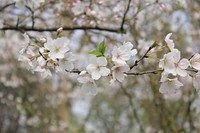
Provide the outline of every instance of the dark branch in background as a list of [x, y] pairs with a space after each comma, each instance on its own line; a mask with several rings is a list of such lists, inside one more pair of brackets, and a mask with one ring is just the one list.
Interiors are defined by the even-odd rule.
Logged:
[[35, 22], [34, 11], [31, 9], [32, 8], [26, 5], [26, 8], [31, 12], [32, 24], [32, 30], [34, 28]]
[[[104, 31], [116, 33], [125, 33], [125, 31], [121, 31], [120, 29], [117, 29], [105, 27], [101, 27], [97, 26], [94, 27], [90, 26], [92, 27], [88, 26], [83, 26], [77, 27], [79, 26], [69, 27], [65, 26], [64, 28], [63, 26], [63, 31], [67, 31], [80, 30], [93, 30]], [[0, 28], [0, 30], [7, 31], [7, 30], [20, 31], [28, 31], [43, 32], [49, 31], [50, 32], [56, 32], [58, 28], [57, 27], [51, 28], [38, 28], [34, 27], [33, 29], [33, 27], [23, 26], [18, 27], [14, 26], [8, 26], [10, 27], [6, 27]]]
[[15, 4], [15, 1], [14, 3], [10, 3], [2, 7], [0, 7], [0, 12], [7, 8], [7, 7], [11, 6]]
[[131, 107], [132, 112], [134, 117], [135, 117], [136, 121], [139, 126], [140, 131], [141, 133], [145, 133], [144, 129], [141, 123], [140, 118], [139, 118], [136, 110], [133, 103], [132, 99], [132, 95], [127, 92], [125, 88], [124, 89], [122, 85], [121, 87], [120, 87], [126, 97], [127, 97], [129, 104]]
[[128, 4], [123, 16], [120, 29], [122, 32], [124, 29], [124, 25], [127, 13], [128, 13], [130, 6], [130, 4], [131, 0], [129, 0], [128, 3]]

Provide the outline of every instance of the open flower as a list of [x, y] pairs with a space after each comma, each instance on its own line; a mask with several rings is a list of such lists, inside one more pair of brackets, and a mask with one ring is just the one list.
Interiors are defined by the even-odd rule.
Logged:
[[86, 72], [85, 74], [81, 75], [78, 79], [79, 82], [83, 84], [81, 88], [82, 88], [82, 89], [85, 93], [89, 93], [93, 95], [96, 95], [98, 93], [97, 88], [97, 87], [94, 81], [90, 76], [90, 74], [89, 76]]
[[119, 64], [126, 64], [126, 61], [130, 60], [130, 57], [135, 55], [137, 54], [137, 50], [135, 49], [132, 50], [133, 46], [134, 45], [130, 42], [125, 42], [127, 43], [123, 43], [123, 45], [117, 48], [118, 47], [114, 47], [113, 51], [112, 52], [112, 61]]
[[198, 53], [194, 54], [194, 55], [190, 60], [190, 65], [194, 68], [198, 70], [200, 70], [200, 54]]
[[124, 73], [129, 71], [130, 69], [131, 68], [127, 65], [122, 65], [118, 64], [112, 67], [112, 75], [114, 80], [117, 80], [121, 82], [123, 81], [125, 76]]
[[74, 66], [73, 62], [75, 61], [75, 56], [71, 53], [73, 52], [68, 52], [70, 53], [65, 53], [65, 55], [63, 59], [59, 60], [59, 63], [58, 61], [60, 71], [66, 71], [64, 70], [71, 71], [73, 68], [74, 70]]
[[69, 40], [67, 38], [63, 37], [56, 39], [54, 39], [54, 40], [50, 38], [48, 38], [46, 44], [45, 42], [44, 47], [48, 50], [49, 50], [48, 56], [50, 56], [48, 57], [54, 60], [58, 58], [59, 59], [65, 58], [64, 57], [65, 53], [69, 51], [69, 46], [68, 48]]
[[169, 53], [164, 55], [164, 58], [160, 60], [159, 67], [163, 68], [165, 72], [170, 73], [174, 75], [179, 75], [183, 77], [187, 76], [187, 73], [185, 69], [187, 69], [190, 63], [189, 64], [189, 60], [184, 58], [180, 60], [180, 51], [176, 49], [174, 49]]
[[170, 94], [176, 93], [177, 90], [182, 86], [184, 85], [179, 81], [178, 80], [177, 78], [171, 79], [167, 77], [169, 75], [165, 73], [161, 75], [163, 76], [162, 77], [160, 83], [161, 81], [161, 85], [159, 91], [161, 92], [159, 93]]
[[171, 33], [167, 34], [167, 36], [165, 37], [165, 41], [168, 47], [171, 51], [174, 49], [174, 45], [175, 45], [173, 40], [171, 39], [170, 38], [172, 34], [173, 33]]
[[187, 69], [189, 65], [190, 64], [188, 59], [184, 58], [180, 60], [180, 51], [176, 49], [173, 50], [174, 55], [174, 59], [175, 73], [171, 73], [174, 75], [178, 75], [177, 74], [183, 77], [187, 76], [187, 73], [185, 69]]
[[91, 73], [92, 79], [98, 80], [101, 76], [108, 76], [110, 72], [110, 71], [107, 67], [106, 69], [107, 61], [105, 57], [100, 57], [98, 58], [97, 58], [93, 64], [89, 64], [86, 69], [87, 70], [90, 75]]
[[160, 68], [164, 69], [165, 72], [170, 73], [174, 73], [174, 57], [172, 52], [165, 54], [161, 60], [160, 59], [159, 66]]

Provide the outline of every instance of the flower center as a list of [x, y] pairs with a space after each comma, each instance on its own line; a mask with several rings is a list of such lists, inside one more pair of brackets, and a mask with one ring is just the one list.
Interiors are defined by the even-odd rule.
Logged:
[[56, 47], [55, 52], [58, 53], [59, 53], [60, 49], [61, 48]]
[[175, 67], [177, 68], [179, 65], [179, 63], [174, 63]]
[[115, 69], [118, 73], [120, 71], [120, 67], [116, 67], [116, 69]]
[[117, 59], [120, 59], [121, 58], [121, 54], [118, 53], [116, 56]]

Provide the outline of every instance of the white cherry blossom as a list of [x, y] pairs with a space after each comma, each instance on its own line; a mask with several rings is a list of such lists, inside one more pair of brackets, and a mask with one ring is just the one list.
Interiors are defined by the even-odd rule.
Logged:
[[161, 60], [160, 59], [159, 66], [160, 68], [164, 69], [165, 72], [170, 73], [174, 73], [174, 66], [175, 68], [174, 63], [174, 56], [172, 52], [165, 54]]
[[199, 53], [195, 53], [197, 54], [194, 54], [192, 58], [190, 60], [190, 66], [191, 66], [196, 69], [199, 70], [200, 70], [200, 54]]
[[86, 74], [80, 75], [80, 76], [77, 80], [84, 85], [81, 86], [83, 87], [81, 87], [84, 92], [84, 93], [88, 93], [94, 95], [96, 95], [98, 93], [97, 88], [97, 87], [94, 81], [90, 76], [91, 75], [89, 75], [84, 72]]
[[172, 34], [173, 33], [168, 33], [170, 34], [167, 34], [166, 38], [165, 36], [165, 41], [168, 47], [171, 51], [173, 50], [175, 45], [173, 40], [171, 39], [170, 38]]
[[67, 54], [66, 52], [64, 58], [59, 60], [59, 63], [58, 61], [60, 71], [66, 71], [64, 70], [72, 71], [70, 70], [74, 69], [74, 64], [73, 63], [76, 59], [75, 60], [75, 55], [72, 54], [72, 52], [68, 52]]
[[181, 57], [180, 52], [180, 51], [176, 49], [173, 50], [174, 55], [174, 59], [175, 73], [171, 73], [174, 75], [178, 75], [177, 74], [183, 77], [187, 76], [187, 71], [184, 69], [187, 69], [189, 65], [190, 64], [188, 59], [184, 58], [180, 60], [180, 55]]
[[70, 50], [68, 46], [69, 42], [69, 40], [67, 38], [63, 37], [55, 39], [54, 40], [50, 38], [48, 38], [46, 44], [45, 42], [44, 47], [48, 50], [49, 50], [48, 56], [50, 56], [48, 57], [54, 60], [58, 58], [59, 59], [65, 58], [64, 57], [65, 53], [69, 51]]
[[183, 77], [187, 76], [187, 71], [184, 69], [187, 69], [190, 63], [189, 64], [189, 60], [184, 58], [180, 60], [180, 51], [176, 49], [174, 49], [169, 53], [164, 55], [163, 59], [160, 60], [159, 67], [164, 69], [165, 72], [170, 73], [174, 75], [179, 75]]
[[91, 73], [92, 79], [98, 80], [101, 76], [108, 76], [110, 72], [110, 70], [106, 67], [107, 65], [107, 61], [105, 57], [100, 57], [98, 58], [97, 58], [93, 64], [89, 64], [86, 69], [87, 70], [90, 75]]
[[199, 95], [200, 95], [200, 71], [199, 71], [194, 75], [193, 80], [193, 85]]
[[30, 46], [29, 48], [30, 44], [30, 39], [28, 35], [26, 34], [28, 33], [24, 33], [23, 35], [25, 40], [25, 44], [22, 45], [22, 49], [18, 52], [21, 54], [23, 54], [28, 51], [29, 53], [30, 51]]
[[161, 93], [167, 94], [171, 94], [176, 93], [177, 90], [182, 86], [184, 85], [179, 81], [178, 80], [177, 78], [171, 79], [166, 77], [167, 75], [166, 73], [161, 79], [161, 85], [159, 91]]
[[118, 64], [112, 67], [112, 75], [114, 80], [117, 80], [121, 82], [124, 80], [125, 74], [124, 73], [129, 71], [130, 69], [131, 68], [127, 65], [122, 65]]
[[124, 41], [123, 45], [117, 48], [118, 47], [114, 47], [113, 51], [112, 52], [112, 61], [118, 64], [126, 64], [126, 61], [130, 60], [131, 56], [133, 56], [137, 54], [137, 50], [135, 49], [131, 49], [133, 48], [133, 44], [131, 42], [127, 42], [125, 43]]

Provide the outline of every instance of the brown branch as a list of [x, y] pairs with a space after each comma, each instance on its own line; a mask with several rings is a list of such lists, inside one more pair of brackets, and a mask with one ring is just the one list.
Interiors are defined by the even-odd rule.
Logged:
[[[127, 33], [124, 31], [119, 30], [121, 29], [117, 29], [105, 27], [101, 27], [97, 26], [93, 27], [87, 26], [83, 26], [77, 27], [79, 26], [69, 27], [65, 26], [64, 28], [63, 26], [63, 31], [67, 31], [82, 30], [93, 30], [104, 31], [116, 33]], [[42, 32], [48, 31], [51, 32], [56, 32], [58, 28], [57, 27], [49, 28], [40, 28], [36, 27], [32, 28], [34, 27], [18, 26], [20, 27], [12, 26], [8, 26], [10, 27], [6, 27], [0, 28], [0, 30], [7, 31], [7, 30], [20, 31], [27, 31]]]
[[149, 48], [145, 53], [140, 59], [135, 61], [135, 63], [129, 68], [131, 69], [136, 66], [137, 66], [139, 62], [140, 62], [145, 58], [146, 58], [149, 51], [151, 51], [151, 50], [153, 47], [152, 46], [150, 47]]
[[14, 2], [12, 3], [10, 3], [0, 8], [0, 12], [1, 12], [8, 7], [14, 5], [16, 3]]
[[25, 7], [31, 12], [32, 24], [32, 28], [34, 28], [35, 23], [34, 10], [30, 9], [32, 8], [26, 5]]
[[156, 70], [146, 71], [142, 72], [128, 73], [124, 73], [127, 74], [128, 76], [139, 75], [152, 74], [156, 74], [163, 71], [162, 69], [158, 69]]
[[131, 0], [129, 0], [128, 3], [128, 4], [123, 16], [120, 29], [122, 32], [124, 29], [124, 25], [127, 13], [128, 13], [130, 6], [130, 4]]

